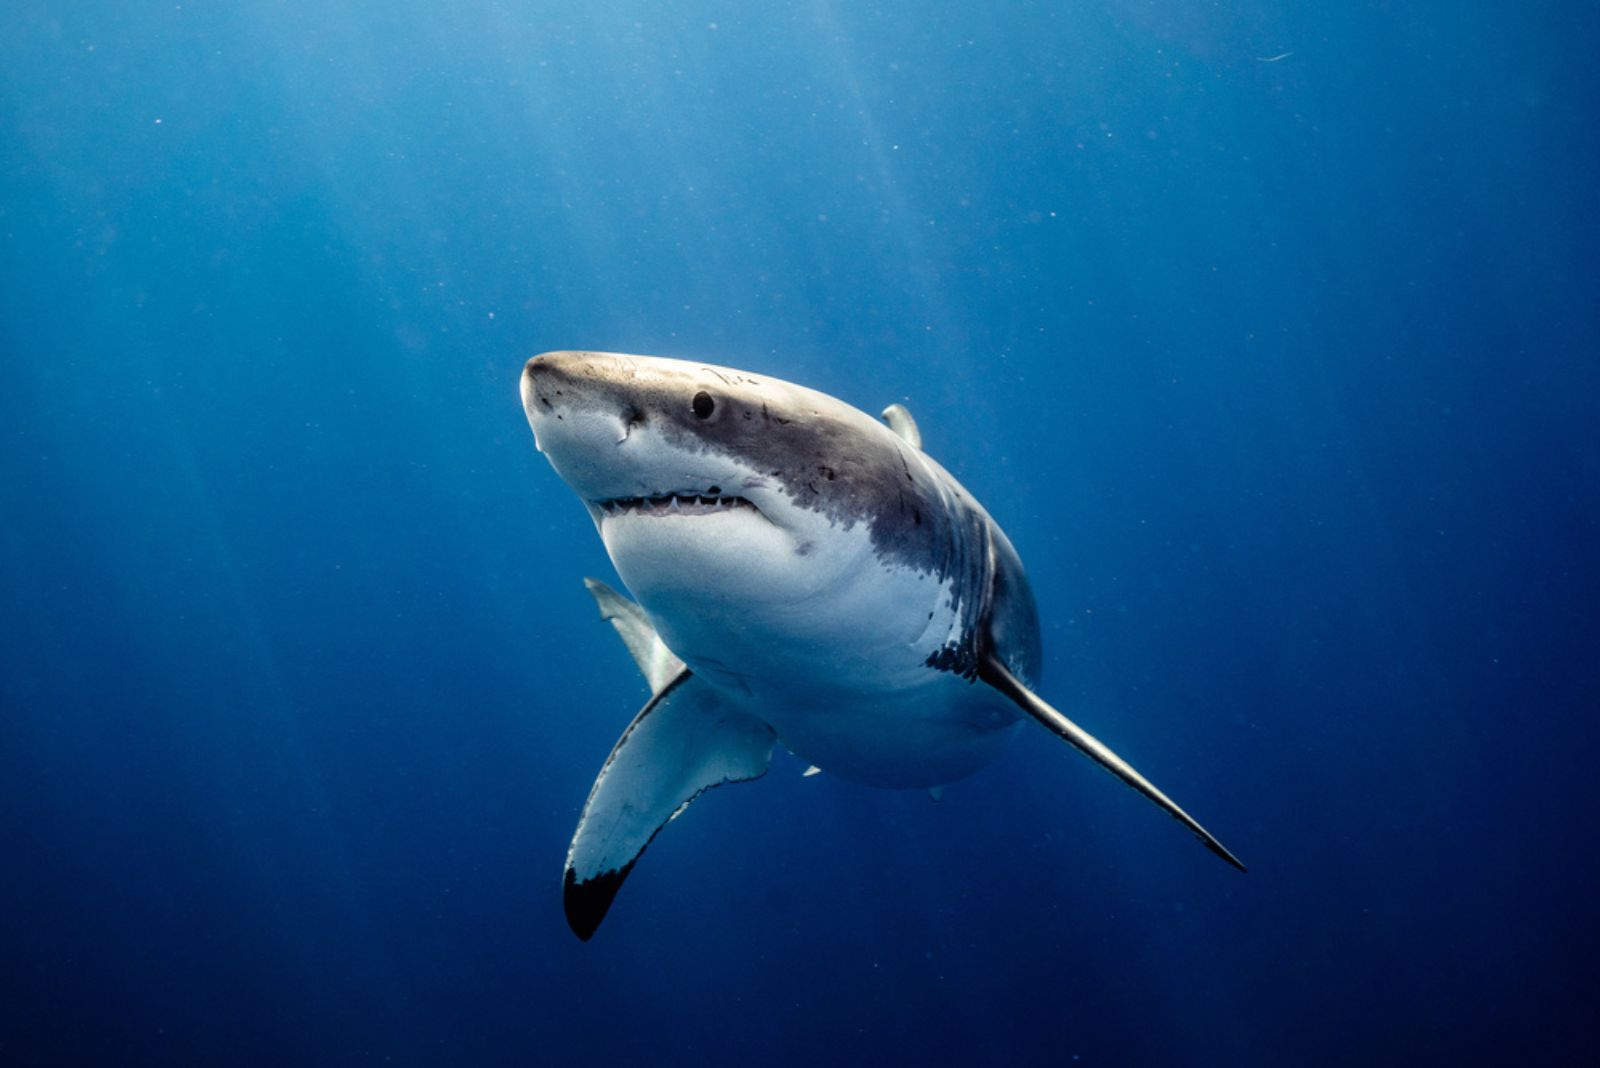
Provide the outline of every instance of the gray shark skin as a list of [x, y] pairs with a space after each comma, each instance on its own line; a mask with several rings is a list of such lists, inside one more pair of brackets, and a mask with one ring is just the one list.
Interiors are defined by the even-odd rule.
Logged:
[[1236, 868], [1244, 866], [1186, 813], [1113, 752], [1034, 693], [1041, 657], [1036, 607], [1021, 561], [1005, 535], [971, 494], [925, 453], [910, 413], [894, 404], [880, 421], [830, 396], [768, 376], [661, 357], [571, 351], [546, 353], [527, 362], [521, 381], [522, 402], [538, 447], [583, 503], [634, 602], [592, 579], [588, 587], [650, 683], [653, 695], [617, 742], [594, 784], [568, 853], [563, 902], [570, 927], [584, 941], [593, 935], [637, 858], [659, 830], [707, 788], [761, 777], [778, 742], [815, 767], [870, 786], [939, 788], [990, 763], [1025, 719], [1045, 726], [1155, 803]]

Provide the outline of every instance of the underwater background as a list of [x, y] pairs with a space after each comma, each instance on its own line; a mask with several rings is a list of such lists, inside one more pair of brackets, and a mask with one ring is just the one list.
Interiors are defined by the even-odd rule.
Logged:
[[[1600, 1024], [1596, 747], [1600, 706], [1600, 151], [1595, 64], [1600, 8], [1576, 3], [947, 2], [10, 2], [0, 25], [0, 1063], [765, 1063], [1140, 1064], [1593, 1063]], [[763, 781], [711, 792], [649, 850], [593, 943], [579, 944], [561, 917], [560, 866], [589, 783], [647, 691], [579, 580], [612, 573], [583, 509], [535, 450], [515, 388], [525, 358], [558, 347], [702, 358], [814, 385], [873, 413], [899, 399], [919, 418], [928, 450], [990, 508], [1028, 564], [1045, 628], [1044, 695], [1129, 758], [1252, 867], [1233, 872], [1145, 802], [1038, 729], [943, 798], [855, 787], [781, 756]]]

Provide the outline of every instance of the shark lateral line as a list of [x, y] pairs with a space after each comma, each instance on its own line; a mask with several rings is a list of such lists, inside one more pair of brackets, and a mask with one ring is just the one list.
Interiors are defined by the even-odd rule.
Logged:
[[922, 451], [918, 426], [903, 405], [890, 405], [881, 422], [830, 396], [764, 375], [667, 358], [570, 351], [530, 359], [521, 378], [521, 398], [539, 449], [584, 504], [632, 601], [592, 578], [586, 584], [650, 685], [652, 695], [615, 744], [589, 794], [569, 850], [563, 880], [568, 925], [584, 941], [594, 934], [635, 862], [657, 833], [708, 788], [762, 777], [779, 742], [809, 765], [869, 785], [936, 790], [989, 764], [1024, 720], [1033, 720], [1072, 745], [1179, 821], [1220, 857], [1243, 871], [1243, 865], [1189, 815], [1121, 758], [1034, 692], [1042, 654], [1034, 599], [1018, 555], [991, 517], [953, 477]]

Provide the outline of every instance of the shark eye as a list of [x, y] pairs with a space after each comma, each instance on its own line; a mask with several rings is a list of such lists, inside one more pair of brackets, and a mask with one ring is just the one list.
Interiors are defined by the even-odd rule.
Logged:
[[710, 418], [715, 409], [715, 403], [710, 394], [701, 390], [694, 395], [691, 406], [694, 415], [699, 419], [704, 420]]

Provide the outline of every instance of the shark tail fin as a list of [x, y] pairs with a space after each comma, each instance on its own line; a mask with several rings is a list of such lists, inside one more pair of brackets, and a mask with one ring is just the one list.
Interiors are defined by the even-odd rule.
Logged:
[[1194, 834], [1214, 853], [1241, 871], [1247, 871], [1245, 865], [1181, 808], [1110, 749], [1034, 693], [991, 653], [983, 657], [978, 668], [979, 678], [1010, 699], [1047, 729], [1069, 743], [1180, 822]]
[[659, 695], [685, 668], [684, 663], [665, 646], [642, 609], [635, 603], [598, 579], [584, 578], [585, 586], [594, 598], [602, 618], [610, 622], [649, 684], [652, 695]]

